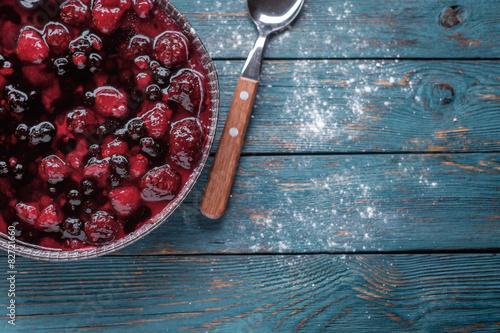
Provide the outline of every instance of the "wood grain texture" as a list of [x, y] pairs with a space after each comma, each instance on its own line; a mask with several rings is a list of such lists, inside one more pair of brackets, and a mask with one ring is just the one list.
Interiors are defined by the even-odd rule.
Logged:
[[226, 215], [217, 221], [204, 218], [198, 210], [207, 175], [206, 171], [191, 194], [168, 221], [148, 236], [120, 252], [126, 254], [222, 253], [309, 253], [313, 252], [346, 253], [369, 251], [441, 251], [475, 249], [500, 249], [500, 211], [499, 200], [500, 154], [367, 155], [362, 154], [349, 156], [264, 156], [242, 157]]
[[[259, 153], [346, 152], [429, 152], [498, 151], [500, 147], [500, 80], [500, 62], [496, 61], [279, 61], [269, 61], [264, 63], [262, 79], [243, 150], [245, 154]], [[220, 74], [221, 90], [221, 119], [218, 131], [220, 136], [243, 62], [233, 62], [217, 61], [216, 65]]]
[[[500, 8], [495, 0], [461, 0], [452, 2], [445, 0], [424, 0], [420, 1], [404, 0], [342, 1], [316, 0], [306, 2], [302, 11], [290, 30], [283, 34], [272, 38], [266, 53], [266, 58], [329, 58], [452, 58], [497, 58], [500, 53], [500, 42], [498, 38], [500, 31]], [[248, 15], [245, 1], [221, 1], [203, 4], [195, 0], [173, 0], [174, 4], [185, 14], [206, 45], [213, 58], [245, 59], [252, 46], [257, 33]], [[457, 6], [459, 13], [444, 20], [439, 18], [452, 6]]]
[[207, 217], [213, 219], [220, 218], [225, 212], [230, 194], [248, 126], [259, 84], [259, 82], [248, 78], [240, 77], [235, 90], [231, 104], [211, 170], [210, 174], [201, 203], [201, 212]]
[[[500, 326], [500, 257], [489, 254], [468, 254], [436, 255], [328, 255], [284, 256], [108, 257], [82, 262], [60, 263], [34, 263], [30, 260], [18, 260], [17, 298], [18, 314], [16, 329], [8, 332], [163, 332], [168, 331], [213, 332], [269, 332], [274, 331], [285, 332], [352, 331], [459, 332], [470, 331], [497, 332]], [[0, 293], [1, 305], [6, 303], [6, 293]], [[0, 327], [7, 330], [6, 319], [2, 317]]]

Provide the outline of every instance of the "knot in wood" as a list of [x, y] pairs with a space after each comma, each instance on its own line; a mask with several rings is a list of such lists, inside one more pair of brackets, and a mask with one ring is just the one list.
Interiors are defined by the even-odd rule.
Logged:
[[464, 11], [462, 7], [460, 6], [451, 6], [442, 10], [442, 11], [439, 15], [438, 22], [440, 26], [447, 28], [451, 28], [461, 24], [464, 20]]
[[438, 105], [447, 105], [453, 103], [455, 99], [455, 89], [450, 84], [446, 83], [435, 83], [433, 87], [432, 88], [432, 98], [434, 99], [433, 104]]

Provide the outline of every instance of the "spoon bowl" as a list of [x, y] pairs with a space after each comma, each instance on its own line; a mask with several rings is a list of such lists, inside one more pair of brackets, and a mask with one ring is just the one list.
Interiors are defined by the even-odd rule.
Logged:
[[277, 1], [261, 0], [248, 0], [248, 7], [250, 16], [253, 21], [260, 31], [269, 33], [278, 32], [288, 26], [296, 17], [300, 11], [304, 3], [304, 0], [281, 0]]

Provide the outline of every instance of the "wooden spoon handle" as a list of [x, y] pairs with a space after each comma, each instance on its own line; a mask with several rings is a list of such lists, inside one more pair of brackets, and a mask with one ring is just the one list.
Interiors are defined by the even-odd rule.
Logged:
[[240, 77], [236, 89], [221, 138], [214, 162], [201, 204], [201, 212], [209, 218], [215, 219], [221, 217], [225, 212], [230, 193], [241, 152], [254, 102], [258, 87], [258, 81]]

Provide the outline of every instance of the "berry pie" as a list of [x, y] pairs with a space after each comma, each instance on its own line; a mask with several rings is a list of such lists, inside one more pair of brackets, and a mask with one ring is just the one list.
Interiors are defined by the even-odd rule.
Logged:
[[156, 218], [177, 197], [199, 165], [207, 145], [212, 109], [207, 72], [203, 65], [203, 56], [171, 16], [154, 0], [2, 0], [0, 7], [0, 157], [0, 232], [6, 234], [9, 226], [16, 225], [18, 241], [39, 247], [67, 251], [90, 249], [115, 242]]

